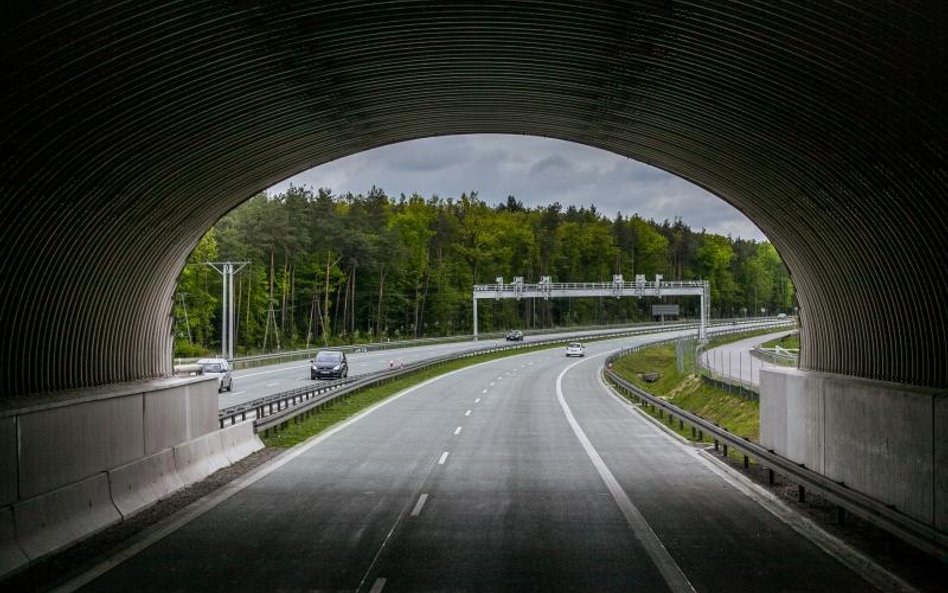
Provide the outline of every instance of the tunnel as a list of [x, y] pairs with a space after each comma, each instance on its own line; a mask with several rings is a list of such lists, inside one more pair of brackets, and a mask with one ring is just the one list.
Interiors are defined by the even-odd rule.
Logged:
[[[152, 380], [172, 374], [173, 287], [189, 252], [212, 223], [250, 196], [296, 173], [350, 154], [405, 140], [453, 134], [500, 133], [551, 137], [599, 148], [663, 169], [710, 191], [751, 218], [778, 249], [798, 290], [802, 371], [943, 395], [948, 385], [948, 281], [944, 272], [947, 240], [948, 126], [948, 6], [938, 1], [805, 3], [634, 0], [626, 2], [285, 2], [274, 0], [205, 0], [131, 3], [11, 0], [0, 7], [3, 52], [0, 61], [0, 218], [3, 222], [0, 303], [0, 398], [11, 407], [44, 397], [76, 397], [85, 390]], [[935, 478], [927, 515], [945, 523], [944, 476]], [[937, 442], [948, 408], [933, 402], [931, 438]], [[926, 466], [933, 472], [947, 455], [940, 449]]]

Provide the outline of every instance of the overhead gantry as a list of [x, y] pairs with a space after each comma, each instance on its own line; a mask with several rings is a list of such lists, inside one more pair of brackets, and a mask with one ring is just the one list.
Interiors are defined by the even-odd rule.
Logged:
[[557, 298], [577, 298], [602, 297], [613, 298], [634, 297], [638, 298], [645, 297], [661, 298], [667, 296], [696, 296], [700, 298], [698, 338], [701, 342], [707, 341], [707, 323], [710, 304], [710, 284], [706, 281], [662, 281], [662, 276], [658, 275], [653, 281], [647, 281], [644, 275], [637, 275], [634, 282], [624, 282], [622, 275], [614, 275], [612, 283], [596, 282], [565, 282], [553, 283], [551, 277], [546, 276], [536, 283], [524, 283], [522, 277], [515, 277], [511, 284], [505, 284], [502, 277], [498, 277], [496, 284], [474, 285], [472, 303], [473, 311], [473, 334], [475, 341], [478, 337], [478, 300], [487, 299], [505, 299], [540, 298], [544, 299]]

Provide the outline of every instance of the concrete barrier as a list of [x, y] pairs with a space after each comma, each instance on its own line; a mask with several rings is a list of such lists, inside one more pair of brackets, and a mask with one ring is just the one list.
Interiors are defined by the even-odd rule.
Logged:
[[230, 465], [230, 461], [224, 452], [221, 437], [221, 431], [216, 431], [174, 447], [174, 456], [176, 471], [182, 483], [186, 486], [203, 479], [218, 470]]
[[108, 476], [103, 472], [79, 482], [12, 505], [17, 540], [29, 560], [36, 560], [69, 544], [99, 531], [121, 520], [121, 515], [111, 500]]
[[761, 370], [760, 436], [762, 445], [775, 452], [888, 505], [907, 515], [944, 532], [948, 532], [948, 445], [948, 392], [939, 390], [803, 370], [774, 368]]
[[265, 447], [262, 442], [253, 431], [253, 423], [249, 421], [241, 423], [221, 429], [221, 434], [223, 450], [231, 463], [234, 463]]
[[15, 536], [13, 512], [11, 505], [0, 509], [0, 575], [4, 575], [13, 571], [27, 564], [29, 560], [17, 542]]
[[108, 471], [112, 500], [124, 519], [164, 498], [184, 486], [176, 471], [174, 453], [172, 449], [167, 449]]

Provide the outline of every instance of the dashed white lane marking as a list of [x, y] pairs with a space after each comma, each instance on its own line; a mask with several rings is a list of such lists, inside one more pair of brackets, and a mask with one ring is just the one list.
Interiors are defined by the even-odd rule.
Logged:
[[267, 388], [275, 386], [279, 384], [278, 382], [269, 382], [271, 383], [266, 383], [265, 386]]
[[470, 416], [471, 412], [471, 410], [467, 410], [464, 415], [466, 416]]
[[482, 393], [486, 393], [485, 394], [489, 391], [487, 389], [483, 389], [482, 392]]
[[480, 402], [481, 400], [481, 398], [476, 398], [474, 402], [476, 404]]
[[386, 578], [377, 578], [372, 587], [369, 593], [381, 593], [386, 583]]
[[561, 371], [556, 380], [556, 389], [557, 399], [574, 433], [625, 517], [634, 534], [653, 561], [673, 593], [695, 593], [695, 590], [682, 571], [645, 519], [626, 494], [575, 418], [563, 395], [562, 382], [563, 378], [568, 371], [576, 366], [601, 355], [599, 354], [571, 364]]
[[420, 513], [428, 497], [428, 493], [422, 493], [419, 498], [411, 512], [411, 516], [418, 516]]
[[454, 435], [459, 435], [462, 430], [462, 426], [458, 426], [454, 432]]
[[446, 451], [444, 452], [443, 452], [438, 462], [439, 465], [443, 465], [445, 462], [449, 454], [450, 453]]
[[495, 384], [495, 382], [490, 382], [490, 386], [494, 386]]

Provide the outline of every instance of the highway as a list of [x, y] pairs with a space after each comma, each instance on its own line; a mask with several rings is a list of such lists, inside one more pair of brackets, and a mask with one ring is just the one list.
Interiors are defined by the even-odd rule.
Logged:
[[788, 334], [790, 330], [785, 328], [781, 331], [770, 334], [756, 336], [733, 342], [702, 352], [701, 357], [701, 364], [709, 369], [716, 375], [734, 381], [742, 383], [755, 389], [759, 389], [761, 369], [767, 367], [785, 368], [768, 361], [753, 356], [750, 350], [761, 344]]
[[164, 591], [357, 591], [375, 593], [402, 591], [668, 591], [680, 592], [873, 591], [867, 582], [765, 510], [699, 450], [671, 436], [606, 391], [597, 378], [603, 355], [619, 347], [655, 338], [641, 337], [588, 344], [585, 359], [566, 359], [560, 349], [515, 356], [459, 370], [416, 386], [280, 457], [137, 544], [127, 546], [129, 558], [113, 567], [114, 559], [101, 566], [103, 574], [79, 590], [91, 592]]
[[[308, 360], [234, 371], [234, 391], [221, 393], [219, 397], [219, 410], [269, 395], [283, 392], [313, 384], [310, 374], [310, 366]], [[385, 369], [393, 365], [405, 364], [446, 354], [465, 352], [496, 344], [515, 344], [501, 340], [467, 341], [347, 354], [350, 369], [349, 376], [355, 376]], [[609, 330], [597, 330], [593, 332], [566, 332], [525, 337], [524, 343], [544, 339], [566, 339], [586, 333], [612, 333], [626, 331], [625, 326]], [[749, 325], [773, 323], [772, 319], [749, 323]]]

